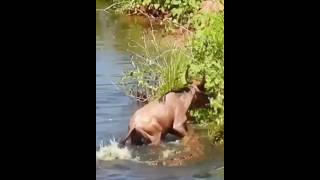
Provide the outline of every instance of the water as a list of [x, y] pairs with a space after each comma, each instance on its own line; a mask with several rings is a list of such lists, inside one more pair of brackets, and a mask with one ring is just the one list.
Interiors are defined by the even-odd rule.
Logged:
[[[143, 27], [138, 22], [133, 19], [129, 19], [124, 16], [118, 17], [110, 13], [106, 13], [98, 10], [96, 13], [96, 106], [96, 146], [98, 150], [102, 141], [108, 146], [98, 152], [96, 157], [107, 157], [108, 161], [97, 160], [96, 179], [106, 179], [110, 180], [115, 179], [151, 180], [170, 179], [223, 179], [223, 175], [219, 174], [218, 168], [223, 166], [223, 148], [210, 149], [207, 160], [184, 167], [177, 167], [151, 166], [146, 163], [148, 159], [151, 160], [150, 150], [146, 147], [119, 150], [116, 144], [109, 145], [113, 138], [117, 139], [126, 135], [127, 131], [129, 118], [138, 107], [136, 102], [132, 98], [128, 97], [121, 91], [117, 85], [122, 72], [130, 68], [130, 55], [128, 52], [130, 40], [138, 41], [141, 40]], [[167, 156], [172, 151], [168, 150], [157, 154], [152, 158]], [[97, 0], [97, 8], [102, 8], [107, 6], [104, 1]], [[110, 161], [110, 157], [118, 157]], [[175, 148], [174, 142], [170, 147]]]

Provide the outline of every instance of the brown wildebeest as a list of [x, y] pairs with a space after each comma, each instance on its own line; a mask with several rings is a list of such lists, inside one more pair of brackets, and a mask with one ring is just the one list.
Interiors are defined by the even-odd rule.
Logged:
[[[205, 74], [201, 81], [193, 81], [189, 87], [183, 88], [177, 91], [172, 91], [163, 96], [159, 101], [155, 101], [151, 102], [135, 112], [131, 119], [128, 127], [129, 131], [127, 135], [119, 144], [124, 145], [131, 136], [131, 144], [138, 145], [143, 144], [142, 140], [144, 140], [146, 144], [153, 145], [159, 145], [168, 133], [173, 134], [181, 138], [185, 136], [188, 130], [186, 122], [188, 110], [192, 107], [197, 108], [206, 107], [210, 103], [209, 98], [205, 93]], [[188, 79], [188, 68], [185, 75], [187, 83]]]

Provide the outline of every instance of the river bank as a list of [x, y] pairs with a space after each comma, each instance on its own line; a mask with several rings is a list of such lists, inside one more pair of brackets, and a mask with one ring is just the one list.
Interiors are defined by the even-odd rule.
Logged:
[[[172, 90], [186, 86], [184, 75], [186, 67], [191, 65], [190, 72], [192, 79], [200, 78], [206, 72], [206, 87], [207, 93], [211, 95], [211, 105], [209, 109], [192, 110], [191, 114], [196, 123], [204, 127], [208, 128], [208, 133], [211, 138], [213, 143], [222, 143], [224, 138], [224, 10], [223, 1], [208, 0], [204, 1], [200, 0], [188, 1], [159, 1], [162, 3], [157, 4], [158, 1], [143, 1], [135, 0], [128, 4], [122, 5], [123, 0], [115, 0], [119, 5], [115, 7], [115, 11], [134, 18], [138, 16], [141, 22], [147, 29], [146, 33], [142, 36], [142, 42], [134, 44], [141, 50], [133, 52], [132, 61], [132, 65], [134, 70], [126, 72], [122, 79], [124, 83], [133, 82], [139, 84], [135, 86], [123, 86], [128, 90], [128, 94], [134, 97], [141, 101], [146, 102], [157, 98]], [[156, 31], [161, 31], [161, 33], [153, 33]]]

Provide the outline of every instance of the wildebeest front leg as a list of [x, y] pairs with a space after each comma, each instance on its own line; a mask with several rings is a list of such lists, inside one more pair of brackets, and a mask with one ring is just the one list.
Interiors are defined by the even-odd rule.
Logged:
[[181, 115], [177, 117], [176, 117], [173, 124], [173, 130], [175, 131], [175, 135], [180, 136], [178, 137], [182, 138], [187, 135], [187, 130], [186, 123], [187, 119], [186, 115]]

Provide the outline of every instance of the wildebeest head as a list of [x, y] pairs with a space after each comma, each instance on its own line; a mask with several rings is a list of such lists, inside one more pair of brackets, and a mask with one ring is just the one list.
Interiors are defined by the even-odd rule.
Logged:
[[191, 84], [190, 89], [191, 87], [194, 91], [194, 96], [192, 102], [192, 107], [195, 108], [201, 108], [208, 107], [210, 103], [209, 97], [206, 93], [205, 85], [206, 81], [205, 77], [205, 73], [203, 74], [202, 79], [203, 80], [194, 80], [190, 81], [188, 76], [189, 66], [188, 67], [185, 74], [186, 82], [189, 84]]

